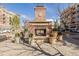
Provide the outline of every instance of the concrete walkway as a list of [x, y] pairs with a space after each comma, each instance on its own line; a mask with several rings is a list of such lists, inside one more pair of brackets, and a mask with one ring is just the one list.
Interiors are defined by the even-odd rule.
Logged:
[[[45, 45], [44, 50], [46, 51], [43, 51], [35, 47], [30, 46], [26, 44], [26, 45], [19, 44], [13, 43], [12, 44], [10, 40], [5, 40], [7, 41], [0, 42], [0, 55], [3, 56], [44, 56], [49, 55], [50, 56], [55, 54], [59, 52], [52, 48], [49, 49], [49, 46], [46, 47]], [[49, 50], [46, 50], [47, 49]], [[50, 52], [51, 52], [51, 53], [50, 54]]]
[[42, 49], [41, 50], [38, 48], [33, 46], [29, 46], [28, 44], [25, 45], [13, 43], [12, 44], [10, 40], [5, 40], [7, 41], [0, 42], [0, 56], [79, 56], [79, 49], [76, 47], [79, 47], [71, 43], [67, 42], [66, 42], [67, 44], [68, 45], [64, 46], [60, 43], [59, 42], [56, 46], [55, 44], [51, 46], [50, 44], [45, 43], [40, 46]]
[[55, 45], [51, 46], [54, 47], [60, 51], [63, 55], [68, 56], [79, 56], [79, 48], [75, 48], [78, 46], [68, 43], [70, 45], [65, 46], [59, 45]]

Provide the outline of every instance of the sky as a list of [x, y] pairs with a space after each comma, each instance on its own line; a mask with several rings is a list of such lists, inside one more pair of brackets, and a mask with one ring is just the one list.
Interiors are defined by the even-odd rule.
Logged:
[[[0, 5], [4, 6], [3, 7], [9, 11], [13, 12], [19, 15], [20, 15], [20, 21], [22, 25], [23, 23], [23, 22], [25, 19], [26, 18], [30, 20], [34, 20], [34, 7], [38, 5], [40, 3], [5, 3]], [[42, 3], [39, 5], [44, 5], [46, 8], [46, 19], [58, 19], [58, 7], [62, 12], [63, 10], [63, 9], [67, 8], [69, 4], [67, 3]]]

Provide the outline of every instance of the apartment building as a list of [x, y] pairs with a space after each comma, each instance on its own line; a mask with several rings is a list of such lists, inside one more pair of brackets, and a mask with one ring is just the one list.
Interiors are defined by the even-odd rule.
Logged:
[[68, 8], [64, 9], [61, 13], [60, 18], [61, 22], [61, 26], [64, 30], [65, 25], [64, 27], [63, 23], [64, 22], [67, 28], [70, 29], [75, 30], [79, 30], [79, 4], [70, 4]]
[[0, 7], [0, 34], [6, 34], [8, 36], [11, 31], [11, 28], [10, 21], [13, 17], [14, 15], [18, 15], [14, 13], [9, 11], [2, 7]]

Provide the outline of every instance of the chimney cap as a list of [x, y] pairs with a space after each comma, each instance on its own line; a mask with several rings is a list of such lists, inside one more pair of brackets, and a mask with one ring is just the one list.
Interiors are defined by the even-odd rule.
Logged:
[[44, 7], [44, 5], [40, 3], [39, 5], [38, 3], [36, 7]]

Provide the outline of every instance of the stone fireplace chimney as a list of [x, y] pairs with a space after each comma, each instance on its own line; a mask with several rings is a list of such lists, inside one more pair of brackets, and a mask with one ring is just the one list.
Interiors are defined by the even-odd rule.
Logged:
[[40, 22], [41, 21], [45, 21], [45, 16], [46, 8], [43, 6], [38, 5], [34, 8], [35, 16], [35, 21]]

